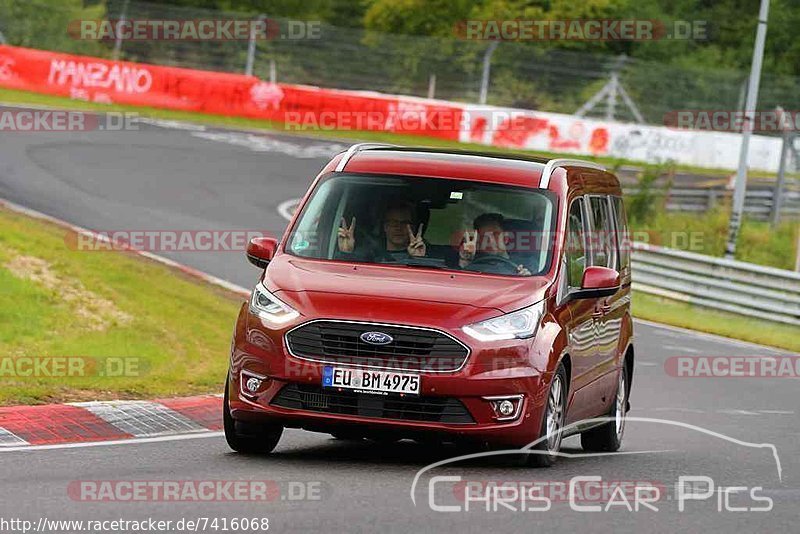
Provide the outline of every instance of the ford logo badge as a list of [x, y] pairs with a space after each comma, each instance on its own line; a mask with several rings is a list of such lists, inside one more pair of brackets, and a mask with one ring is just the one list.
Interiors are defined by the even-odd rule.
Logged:
[[364, 342], [369, 344], [378, 345], [386, 345], [394, 341], [393, 337], [387, 334], [380, 332], [373, 331], [369, 332], [365, 332], [360, 335], [360, 339]]

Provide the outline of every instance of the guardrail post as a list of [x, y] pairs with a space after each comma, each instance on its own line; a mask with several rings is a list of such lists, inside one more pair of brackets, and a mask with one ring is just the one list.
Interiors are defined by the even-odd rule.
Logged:
[[796, 242], [796, 257], [795, 270], [796, 272], [800, 272], [800, 231], [798, 231]]
[[716, 189], [712, 188], [708, 190], [707, 205], [707, 210], [713, 210], [717, 204], [718, 198], [718, 193]]

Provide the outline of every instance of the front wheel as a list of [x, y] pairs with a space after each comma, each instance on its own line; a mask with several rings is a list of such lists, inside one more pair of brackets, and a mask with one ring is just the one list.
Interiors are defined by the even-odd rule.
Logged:
[[226, 381], [223, 403], [223, 422], [225, 437], [230, 448], [237, 452], [247, 454], [268, 454], [273, 451], [282, 436], [283, 426], [276, 424], [260, 424], [234, 420], [230, 412], [229, 397], [229, 377]]
[[581, 446], [586, 451], [616, 452], [621, 446], [625, 425], [625, 413], [627, 405], [628, 391], [628, 371], [624, 364], [619, 374], [618, 387], [614, 402], [607, 416], [610, 421], [600, 426], [587, 431], [581, 434]]
[[362, 434], [355, 432], [347, 430], [341, 430], [330, 433], [334, 439], [342, 441], [354, 441], [358, 442], [363, 441], [364, 437]]
[[568, 391], [567, 375], [563, 364], [560, 362], [551, 382], [539, 437], [544, 437], [532, 450], [527, 460], [533, 467], [550, 467], [556, 462], [562, 439], [563, 428], [566, 412], [566, 403]]

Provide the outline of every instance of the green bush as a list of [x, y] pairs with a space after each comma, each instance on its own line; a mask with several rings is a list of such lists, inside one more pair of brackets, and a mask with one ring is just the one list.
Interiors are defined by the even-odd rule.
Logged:
[[663, 209], [663, 203], [665, 195], [671, 184], [671, 178], [662, 187], [657, 187], [657, 181], [666, 171], [670, 177], [674, 174], [674, 163], [645, 166], [637, 178], [637, 191], [626, 198], [627, 216], [632, 225], [646, 224], [656, 213], [658, 209]]

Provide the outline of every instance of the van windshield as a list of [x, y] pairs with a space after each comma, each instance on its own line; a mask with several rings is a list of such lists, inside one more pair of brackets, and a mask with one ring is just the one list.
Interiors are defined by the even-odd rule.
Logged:
[[412, 177], [384, 177], [344, 174], [332, 174], [320, 182], [304, 209], [287, 241], [286, 251], [293, 255], [310, 258], [454, 270], [513, 276], [533, 276], [546, 272], [549, 266], [555, 209], [554, 195], [547, 191], [468, 181]]

